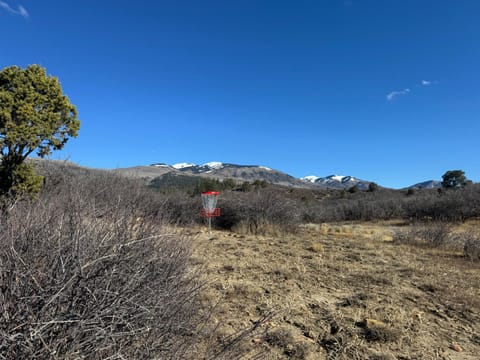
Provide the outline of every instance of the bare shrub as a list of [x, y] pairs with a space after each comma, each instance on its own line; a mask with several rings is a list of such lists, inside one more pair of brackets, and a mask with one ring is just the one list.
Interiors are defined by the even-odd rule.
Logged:
[[162, 215], [169, 223], [184, 226], [190, 226], [200, 221], [199, 211], [201, 207], [200, 196], [194, 197], [180, 191], [173, 191], [165, 195], [156, 194], [157, 198], [159, 197], [163, 200], [158, 204], [158, 208]]
[[393, 238], [394, 243], [421, 245], [426, 245], [434, 247], [446, 247], [454, 244], [454, 238], [451, 233], [452, 225], [445, 222], [431, 222], [429, 223], [417, 223], [411, 226], [407, 229], [403, 229], [394, 233]]
[[107, 212], [118, 207], [126, 206], [138, 216], [144, 217], [155, 218], [157, 222], [178, 225], [192, 225], [198, 218], [199, 200], [181, 191], [172, 190], [164, 194], [146, 186], [143, 180], [127, 178], [104, 171], [79, 167], [67, 162], [38, 162], [39, 173], [45, 176], [46, 180], [44, 186], [43, 197], [70, 197], [73, 190], [81, 192], [82, 196], [90, 202], [90, 214], [94, 216], [106, 216]]
[[300, 218], [301, 212], [296, 202], [285, 196], [282, 192], [272, 188], [266, 188], [261, 190], [246, 193], [238, 192], [225, 193], [222, 197], [222, 206], [223, 216], [227, 216], [227, 221], [223, 220], [222, 216], [218, 221], [219, 224], [227, 225], [232, 229], [239, 232], [258, 234], [266, 234], [287, 232], [291, 232], [295, 230], [300, 222]]
[[434, 247], [438, 247], [445, 246], [448, 244], [451, 231], [451, 225], [445, 222], [433, 222], [416, 226], [415, 233], [417, 238]]
[[460, 189], [439, 192], [434, 189], [425, 189], [410, 191], [407, 196], [404, 191], [398, 191], [386, 189], [379, 189], [373, 192], [358, 191], [352, 194], [347, 191], [330, 191], [329, 196], [325, 196], [318, 200], [304, 204], [303, 209], [305, 222], [326, 222], [339, 221], [387, 219], [407, 219], [415, 221], [461, 221], [480, 216], [480, 184], [473, 184]]
[[[186, 358], [190, 348], [199, 340], [197, 332], [202, 312], [197, 298], [200, 288], [198, 276], [189, 269], [190, 245], [187, 238], [165, 233], [147, 195], [117, 177], [85, 175], [80, 178], [63, 172], [62, 178], [47, 178], [46, 189], [37, 203], [20, 203], [1, 219], [0, 251], [0, 353], [4, 359], [41, 358], [73, 359], [82, 358]], [[54, 185], [48, 181], [57, 181]]]

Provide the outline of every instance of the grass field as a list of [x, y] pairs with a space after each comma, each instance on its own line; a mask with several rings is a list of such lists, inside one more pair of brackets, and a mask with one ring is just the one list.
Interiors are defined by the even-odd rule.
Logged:
[[[402, 228], [402, 224], [388, 223], [360, 223], [354, 224], [304, 225], [297, 234], [269, 236], [257, 236], [215, 231], [210, 234], [204, 231], [194, 233], [195, 251], [194, 264], [204, 268], [208, 284], [203, 293], [204, 301], [217, 303], [210, 322], [216, 327], [215, 336], [211, 341], [228, 343], [235, 339], [239, 359], [370, 359], [375, 360], [406, 359], [478, 359], [480, 352], [480, 263], [467, 260], [460, 251], [392, 243], [393, 233]], [[241, 336], [246, 329], [253, 329], [250, 333]]]

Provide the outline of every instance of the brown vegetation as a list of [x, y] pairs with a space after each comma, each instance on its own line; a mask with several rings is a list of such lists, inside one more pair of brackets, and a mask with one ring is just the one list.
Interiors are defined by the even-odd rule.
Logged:
[[223, 215], [213, 222], [217, 229], [211, 236], [199, 230], [199, 197], [177, 189], [154, 191], [137, 182], [103, 172], [60, 163], [40, 162], [37, 167], [46, 180], [39, 200], [19, 202], [4, 211], [0, 220], [0, 359], [44, 358], [73, 359], [79, 358], [284, 359], [473, 359], [480, 350], [479, 329], [480, 317], [480, 235], [476, 218], [480, 213], [480, 189], [477, 184], [450, 191], [416, 191], [412, 193], [379, 189], [370, 192], [314, 191], [263, 185], [223, 191], [218, 199]]
[[166, 221], [158, 207], [141, 187], [116, 177], [87, 172], [82, 175], [78, 168], [49, 168], [44, 192], [38, 201], [19, 203], [1, 218], [0, 249], [0, 358], [6, 359], [155, 358], [185, 358], [199, 340], [198, 328], [204, 321], [198, 297], [201, 286], [198, 275], [188, 266], [192, 247], [186, 237], [170, 233], [165, 229]]
[[[218, 339], [226, 338], [250, 326], [266, 316], [270, 316], [269, 321], [263, 323], [252, 336], [244, 340], [239, 348], [244, 359], [391, 359], [476, 359], [480, 349], [478, 334], [480, 330], [480, 262], [471, 262], [464, 258], [461, 248], [441, 247], [394, 243], [392, 239], [395, 233], [406, 230], [410, 227], [399, 223], [383, 223], [373, 224], [360, 223], [354, 224], [305, 225], [297, 233], [271, 236], [215, 232], [212, 237], [203, 232], [198, 235], [195, 259], [207, 269], [208, 285], [203, 294], [208, 301], [215, 301], [219, 304], [211, 320], [218, 325]], [[450, 227], [450, 236], [464, 233], [464, 227]], [[451, 347], [454, 342], [462, 349], [461, 354]], [[477, 221], [464, 226], [474, 228], [478, 226]]]

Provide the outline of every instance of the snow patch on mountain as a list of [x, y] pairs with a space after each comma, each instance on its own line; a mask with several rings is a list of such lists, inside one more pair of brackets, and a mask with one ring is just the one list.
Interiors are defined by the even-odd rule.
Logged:
[[300, 179], [307, 182], [316, 183], [326, 183], [337, 182], [339, 183], [354, 182], [358, 180], [351, 176], [335, 175], [331, 175], [324, 177], [319, 177], [314, 175], [310, 175], [308, 176], [303, 177]]
[[328, 180], [332, 180], [336, 181], [343, 182], [346, 177], [347, 176], [337, 175], [331, 175], [327, 177]]
[[341, 184], [350, 183], [355, 183], [361, 181], [351, 176], [335, 175], [330, 175], [326, 177], [321, 178], [319, 177], [313, 182], [320, 183], [343, 183]]
[[310, 175], [308, 176], [302, 177], [301, 180], [308, 182], [315, 183], [318, 178], [319, 180], [319, 177], [314, 175]]
[[211, 169], [216, 169], [216, 170], [220, 169], [224, 167], [224, 164], [221, 162], [209, 162], [204, 164], [203, 163], [202, 167], [207, 167]]
[[196, 164], [192, 163], [178, 163], [173, 165], [172, 166], [172, 167], [178, 170], [186, 168], [194, 167], [197, 166]]
[[356, 186], [363, 190], [367, 189], [370, 182], [362, 180], [356, 178], [351, 176], [346, 176], [333, 174], [325, 177], [320, 177], [313, 175], [306, 176], [300, 179], [303, 181], [311, 183], [318, 186], [323, 187], [335, 189], [346, 189], [351, 187]]

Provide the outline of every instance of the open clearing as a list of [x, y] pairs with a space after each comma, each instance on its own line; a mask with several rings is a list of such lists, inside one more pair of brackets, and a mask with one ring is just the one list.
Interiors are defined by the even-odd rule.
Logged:
[[217, 303], [211, 321], [217, 328], [215, 341], [228, 341], [240, 335], [243, 330], [255, 327], [253, 333], [239, 339], [237, 343], [239, 359], [368, 359], [377, 360], [400, 359], [480, 359], [480, 262], [469, 262], [458, 252], [396, 244], [392, 243], [392, 232], [399, 224], [364, 224], [306, 225], [296, 234], [272, 236], [255, 236], [215, 231], [210, 234], [199, 231], [195, 236], [194, 263], [204, 268], [208, 283], [203, 294], [206, 301]]

